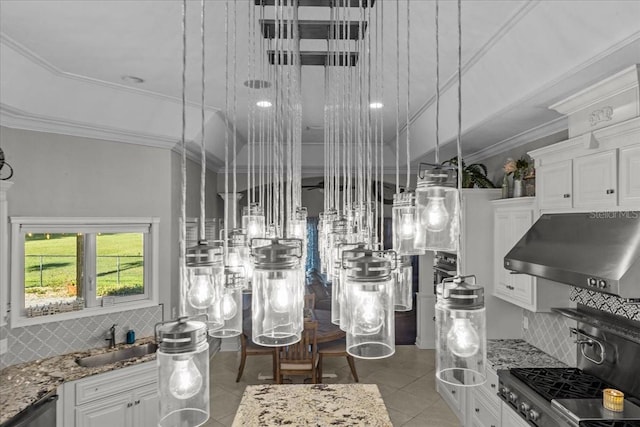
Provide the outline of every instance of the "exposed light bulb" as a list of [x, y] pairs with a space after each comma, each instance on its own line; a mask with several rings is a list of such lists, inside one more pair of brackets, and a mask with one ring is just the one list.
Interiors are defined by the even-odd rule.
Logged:
[[235, 317], [237, 313], [237, 305], [234, 298], [232, 293], [226, 292], [223, 298], [222, 304], [222, 308], [224, 320], [229, 320]]
[[295, 238], [304, 239], [305, 235], [305, 226], [299, 221], [297, 221], [292, 223], [291, 232], [291, 237]]
[[452, 326], [447, 334], [447, 345], [453, 354], [459, 357], [470, 357], [476, 354], [480, 347], [480, 337], [468, 318], [454, 318]]
[[444, 230], [449, 220], [449, 214], [444, 204], [444, 197], [430, 197], [426, 207], [421, 214], [421, 223], [430, 231], [435, 232], [439, 232]]
[[261, 235], [261, 228], [259, 224], [255, 220], [249, 219], [247, 226], [247, 237], [249, 241], [253, 238], [263, 237]]
[[191, 398], [199, 392], [202, 386], [203, 380], [199, 371], [193, 361], [193, 357], [189, 357], [185, 360], [174, 360], [175, 368], [169, 379], [169, 391], [175, 398], [183, 400]]
[[354, 331], [356, 334], [367, 335], [377, 334], [383, 326], [384, 318], [384, 312], [376, 294], [372, 292], [358, 292], [356, 296], [357, 300], [356, 303], [357, 305], [354, 311], [353, 322]]
[[227, 265], [232, 266], [237, 266], [241, 265], [240, 259], [240, 255], [233, 248], [229, 248], [227, 258]]
[[188, 301], [191, 306], [197, 309], [205, 309], [212, 303], [215, 297], [215, 290], [213, 281], [211, 276], [207, 274], [196, 274], [193, 278], [187, 294]]
[[271, 279], [271, 292], [269, 298], [270, 304], [274, 311], [280, 313], [284, 313], [290, 310], [292, 299], [286, 281], [283, 279]]
[[399, 236], [403, 239], [411, 238], [414, 237], [415, 229], [414, 218], [412, 213], [402, 213], [401, 216], [399, 231]]

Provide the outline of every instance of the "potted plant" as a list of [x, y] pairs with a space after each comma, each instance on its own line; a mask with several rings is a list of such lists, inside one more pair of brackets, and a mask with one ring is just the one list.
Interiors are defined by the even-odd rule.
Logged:
[[524, 195], [523, 180], [530, 170], [530, 161], [526, 156], [522, 156], [520, 159], [516, 160], [509, 158], [503, 168], [505, 172], [503, 187], [504, 188], [506, 183], [508, 186], [507, 178], [509, 175], [513, 175], [513, 197], [520, 197]]
[[[466, 165], [463, 159], [462, 164], [462, 188], [471, 188], [475, 187], [482, 188], [495, 188], [495, 186], [487, 176], [487, 169], [484, 164], [476, 163]], [[458, 166], [458, 160], [457, 156], [443, 162], [443, 165], [447, 165]]]

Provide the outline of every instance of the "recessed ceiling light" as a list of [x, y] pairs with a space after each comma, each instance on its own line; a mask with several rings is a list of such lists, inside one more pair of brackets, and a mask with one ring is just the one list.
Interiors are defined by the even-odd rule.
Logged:
[[244, 82], [244, 86], [254, 89], [265, 89], [271, 87], [271, 83], [267, 81], [263, 80], [256, 79], [252, 80], [248, 80]]
[[267, 108], [272, 106], [272, 104], [270, 101], [266, 100], [261, 100], [256, 103], [257, 106], [263, 108]]
[[139, 84], [144, 83], [145, 80], [142, 78], [136, 76], [128, 75], [124, 75], [120, 78], [124, 81], [128, 83]]
[[373, 102], [370, 104], [370, 108], [373, 109], [378, 109], [383, 108], [384, 105], [380, 102]]

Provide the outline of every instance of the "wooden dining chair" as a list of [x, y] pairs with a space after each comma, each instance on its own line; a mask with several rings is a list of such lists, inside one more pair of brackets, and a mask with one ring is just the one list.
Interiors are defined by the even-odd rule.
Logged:
[[315, 307], [315, 294], [311, 293], [307, 293], [305, 294], [304, 295], [304, 308], [313, 310]]
[[240, 335], [241, 347], [241, 359], [236, 382], [239, 382], [244, 370], [247, 356], [251, 356], [270, 355], [272, 358], [272, 375], [275, 379], [276, 367], [276, 353], [275, 348], [257, 345], [243, 333]]
[[300, 342], [291, 345], [279, 348], [276, 352], [276, 373], [275, 378], [277, 384], [282, 384], [284, 375], [292, 376], [293, 375], [310, 375], [313, 383], [317, 385], [318, 379], [317, 373], [318, 359], [316, 338], [317, 326], [317, 321], [305, 321], [304, 326]]
[[330, 342], [319, 344], [318, 349], [318, 373], [319, 381], [322, 382], [323, 359], [329, 357], [346, 357], [353, 377], [355, 382], [359, 382], [359, 379], [356, 370], [354, 357], [347, 353], [346, 348], [346, 339], [341, 339]]

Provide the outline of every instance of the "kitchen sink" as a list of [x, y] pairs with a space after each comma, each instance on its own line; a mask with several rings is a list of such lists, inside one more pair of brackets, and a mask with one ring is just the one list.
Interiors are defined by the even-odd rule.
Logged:
[[77, 364], [83, 367], [97, 367], [133, 358], [141, 357], [150, 354], [155, 353], [157, 349], [157, 344], [153, 343], [148, 343], [148, 344], [122, 349], [105, 353], [76, 359]]

